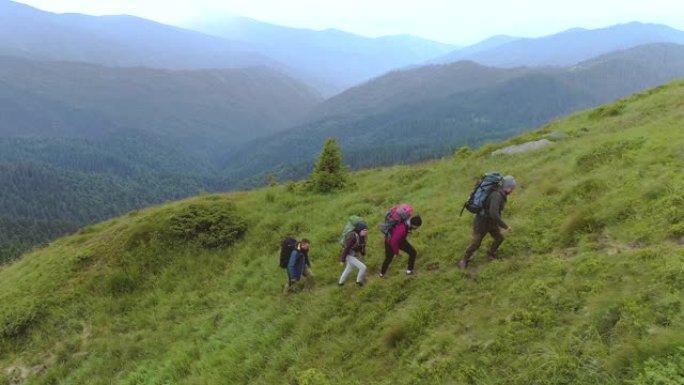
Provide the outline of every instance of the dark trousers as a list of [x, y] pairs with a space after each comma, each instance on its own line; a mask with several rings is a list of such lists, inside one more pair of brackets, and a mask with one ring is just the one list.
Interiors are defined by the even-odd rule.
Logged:
[[465, 253], [464, 260], [467, 264], [472, 259], [473, 255], [479, 248], [484, 238], [488, 233], [494, 239], [488, 251], [488, 256], [491, 260], [496, 257], [496, 252], [505, 239], [500, 229], [496, 223], [491, 221], [487, 218], [477, 216], [474, 221], [472, 239], [470, 244]]
[[[415, 260], [416, 260], [417, 252], [413, 246], [405, 239], [399, 243], [399, 249], [405, 252], [409, 255], [408, 264], [407, 270], [414, 270]], [[393, 261], [394, 253], [392, 249], [389, 244], [385, 241], [385, 259], [383, 263], [381, 273], [384, 275], [387, 271], [392, 261]]]

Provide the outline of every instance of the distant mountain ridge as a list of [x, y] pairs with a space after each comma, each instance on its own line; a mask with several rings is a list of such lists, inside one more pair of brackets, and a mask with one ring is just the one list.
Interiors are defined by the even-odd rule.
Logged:
[[420, 63], [453, 50], [455, 46], [408, 35], [401, 35], [370, 38], [334, 29], [320, 31], [279, 26], [258, 21], [250, 18], [220, 15], [207, 20], [200, 20], [184, 24], [185, 27], [231, 40], [247, 42], [259, 52], [311, 76], [317, 82], [328, 86], [331, 94], [385, 73], [392, 70]]
[[633, 48], [642, 45], [656, 43], [671, 43], [684, 44], [684, 32], [664, 25], [633, 22], [594, 30], [575, 28], [560, 33], [539, 38], [529, 38], [517, 39], [486, 49], [473, 52], [467, 49], [454, 52], [432, 61], [438, 63], [445, 63], [463, 60], [468, 60], [489, 66], [508, 68], [520, 66], [567, 66], [615, 51]]
[[427, 64], [445, 64], [467, 60], [468, 57], [475, 54], [502, 46], [521, 39], [516, 37], [505, 35], [496, 35], [470, 46], [455, 50], [446, 55], [431, 59]]
[[132, 67], [139, 66], [174, 69], [238, 68], [252, 66], [268, 66], [282, 70], [285, 66], [268, 57], [255, 52], [247, 44], [219, 38], [131, 16], [92, 16], [77, 14], [56, 14], [42, 11], [23, 4], [5, 0], [0, 0], [0, 54], [23, 57], [38, 60], [76, 61], [112, 66]]
[[[237, 69], [184, 71], [174, 71], [143, 68], [113, 68], [81, 63], [59, 62], [38, 62], [17, 58], [0, 56], [0, 77], [6, 99], [1, 107], [5, 111], [0, 122], [1, 136], [26, 135], [43, 135], [92, 137], [108, 130], [135, 129], [177, 140], [189, 149], [205, 151], [208, 144], [223, 148], [288, 127], [300, 121], [311, 108], [322, 100], [316, 92], [304, 84], [266, 67]], [[28, 112], [34, 108], [32, 103], [39, 103], [32, 114]]]

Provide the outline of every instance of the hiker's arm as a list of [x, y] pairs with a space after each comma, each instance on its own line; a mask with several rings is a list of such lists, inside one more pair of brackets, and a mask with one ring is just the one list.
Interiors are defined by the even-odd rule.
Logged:
[[503, 220], [500, 214], [500, 209], [503, 197], [497, 192], [493, 192], [491, 196], [489, 207], [489, 218], [496, 222], [497, 226], [498, 226], [504, 229], [508, 229], [509, 227]]
[[339, 259], [341, 263], [342, 262], [346, 262], [347, 257], [350, 253], [355, 244], [355, 240], [354, 235], [350, 233], [347, 237], [345, 244], [345, 246]]

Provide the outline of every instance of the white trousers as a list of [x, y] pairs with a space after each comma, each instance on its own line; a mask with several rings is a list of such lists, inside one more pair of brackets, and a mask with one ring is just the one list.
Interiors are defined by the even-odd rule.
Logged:
[[339, 280], [339, 284], [344, 284], [346, 280], [351, 273], [354, 267], [358, 268], [359, 272], [358, 271], [356, 282], [363, 282], [363, 281], [367, 268], [365, 264], [357, 258], [349, 254], [346, 259], [346, 266]]

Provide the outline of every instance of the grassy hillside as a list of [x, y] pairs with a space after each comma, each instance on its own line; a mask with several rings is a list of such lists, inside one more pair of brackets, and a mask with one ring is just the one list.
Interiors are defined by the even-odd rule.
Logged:
[[[353, 175], [354, 186], [333, 196], [308, 193], [304, 183], [282, 185], [248, 193], [203, 196], [138, 212], [81, 230], [0, 270], [0, 384], [611, 384], [677, 384], [684, 369], [684, 255], [684, 180], [680, 177], [684, 156], [683, 118], [684, 82], [678, 82], [572, 117], [510, 141], [518, 143], [561, 131], [568, 137], [537, 152], [492, 158], [488, 153], [504, 144], [487, 146], [479, 151], [462, 150], [452, 157], [422, 165], [361, 171]], [[367, 259], [372, 273], [365, 288], [335, 286], [341, 267], [336, 263], [339, 237], [346, 216], [359, 213], [377, 224], [388, 206], [409, 201], [420, 211], [426, 224], [411, 240], [419, 251], [416, 277], [402, 275], [406, 256], [395, 261], [386, 280], [375, 277], [382, 259], [382, 240], [374, 230]], [[495, 169], [515, 175], [521, 184], [504, 213], [514, 230], [503, 247], [503, 260], [487, 264], [481, 251], [468, 273], [454, 268], [467, 244], [471, 217], [458, 218], [458, 209], [479, 173]], [[285, 275], [277, 266], [277, 243], [284, 234], [311, 237], [315, 282], [301, 286], [296, 293], [282, 294]]]

